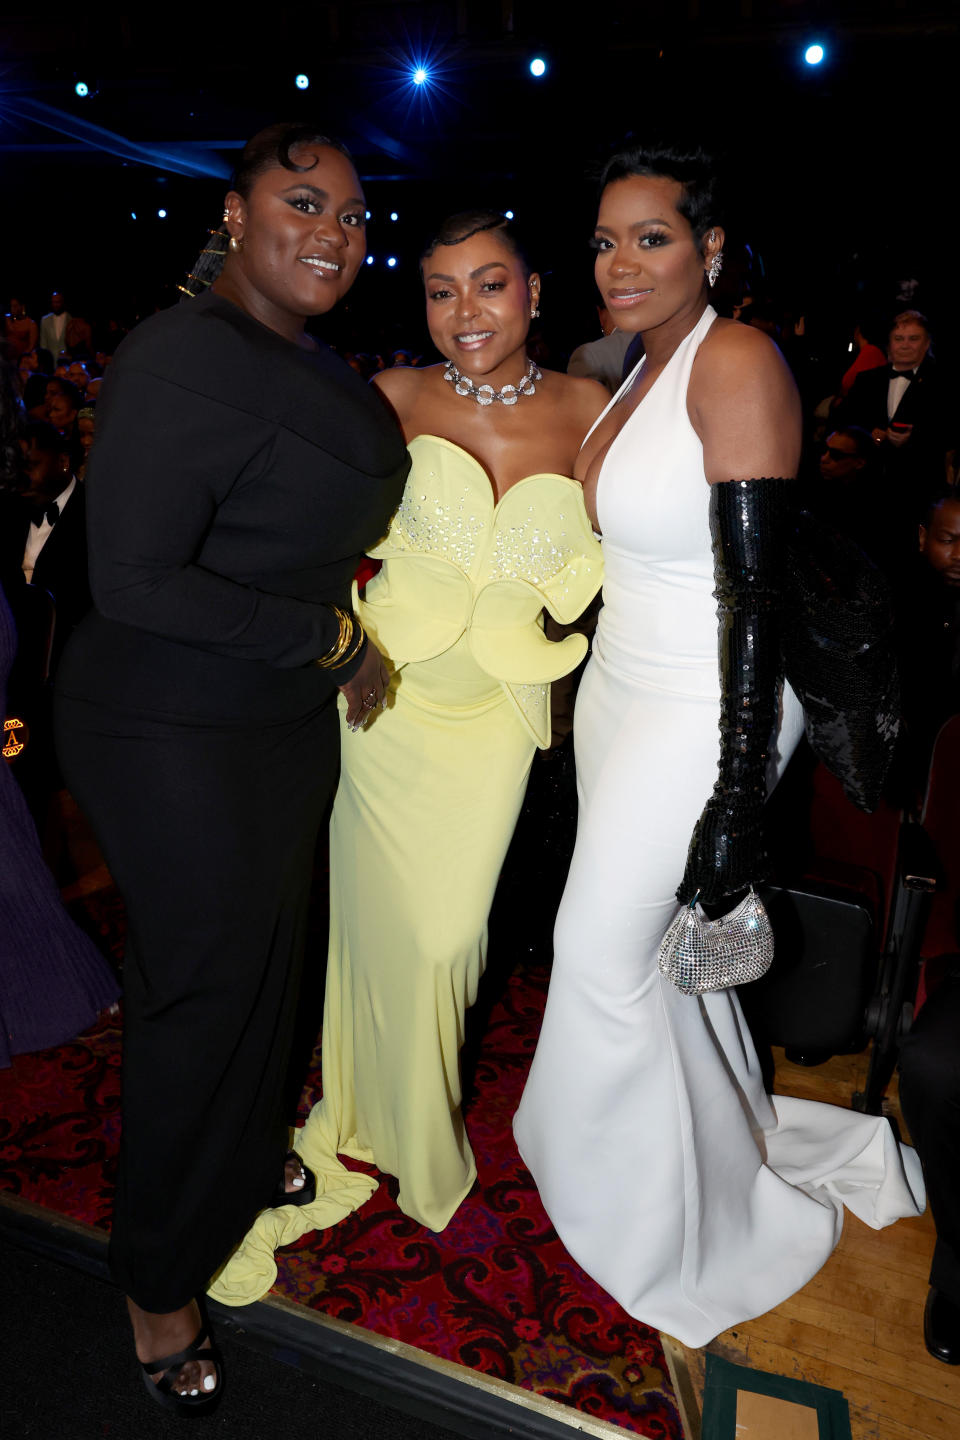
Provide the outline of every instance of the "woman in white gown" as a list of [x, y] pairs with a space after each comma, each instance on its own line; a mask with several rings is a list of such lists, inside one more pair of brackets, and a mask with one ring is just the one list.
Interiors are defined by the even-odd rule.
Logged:
[[573, 1256], [634, 1316], [695, 1346], [772, 1307], [805, 1284], [826, 1260], [841, 1232], [843, 1203], [874, 1228], [922, 1209], [922, 1182], [915, 1154], [900, 1151], [887, 1121], [825, 1105], [765, 1095], [755, 1052], [734, 991], [684, 997], [657, 970], [657, 946], [682, 896], [731, 907], [729, 897], [765, 875], [760, 814], [765, 793], [788, 759], [803, 727], [799, 702], [778, 680], [777, 594], [784, 520], [800, 450], [800, 409], [792, 379], [777, 349], [764, 335], [714, 315], [706, 287], [718, 274], [724, 233], [716, 222], [707, 157], [636, 151], [613, 157], [605, 174], [596, 235], [598, 286], [620, 329], [642, 332], [647, 353], [588, 436], [576, 469], [605, 548], [604, 607], [577, 706], [575, 729], [580, 811], [576, 848], [556, 927], [554, 967], [543, 1028], [514, 1130], [555, 1228]]

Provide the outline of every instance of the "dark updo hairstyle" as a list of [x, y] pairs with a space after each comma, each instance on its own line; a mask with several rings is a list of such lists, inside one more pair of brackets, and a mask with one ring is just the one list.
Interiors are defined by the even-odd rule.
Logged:
[[431, 258], [439, 247], [449, 247], [457, 245], [480, 233], [490, 232], [496, 233], [508, 250], [520, 261], [525, 277], [529, 277], [531, 269], [524, 246], [514, 223], [501, 213], [491, 210], [480, 209], [455, 213], [443, 221], [437, 233], [424, 249], [420, 258], [420, 268], [422, 277], [425, 262]]
[[[323, 133], [316, 126], [295, 122], [280, 122], [261, 130], [246, 143], [230, 182], [230, 188], [247, 200], [257, 178], [269, 169], [282, 168], [294, 173], [307, 173], [314, 167], [315, 161], [308, 165], [297, 165], [291, 157], [292, 151], [308, 146], [333, 148], [352, 162], [351, 154], [342, 142]], [[228, 250], [230, 236], [222, 222], [210, 235], [208, 242], [198, 257], [184, 285], [178, 286], [185, 298], [194, 298], [204, 289], [209, 287], [221, 272]]]
[[663, 144], [627, 147], [613, 155], [604, 166], [600, 180], [600, 193], [610, 184], [621, 179], [636, 176], [672, 179], [680, 184], [682, 192], [676, 208], [690, 225], [697, 248], [702, 252], [704, 238], [709, 228], [722, 224], [718, 194], [716, 165], [713, 157], [698, 147], [685, 147]]

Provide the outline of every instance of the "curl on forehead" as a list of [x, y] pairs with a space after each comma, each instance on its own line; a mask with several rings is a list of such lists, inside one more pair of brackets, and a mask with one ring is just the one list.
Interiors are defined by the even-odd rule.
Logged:
[[616, 181], [636, 176], [672, 180], [679, 184], [681, 192], [676, 211], [689, 223], [696, 245], [700, 247], [707, 231], [712, 227], [724, 223], [718, 197], [717, 170], [714, 158], [698, 147], [687, 148], [669, 145], [635, 145], [619, 151], [607, 161], [600, 178], [600, 193]]
[[260, 175], [271, 169], [282, 168], [296, 174], [306, 174], [317, 164], [316, 156], [307, 164], [300, 164], [293, 158], [294, 152], [324, 147], [336, 150], [352, 163], [352, 156], [342, 142], [321, 132], [317, 127], [300, 123], [282, 122], [270, 126], [254, 135], [245, 146], [231, 181], [231, 188], [247, 199], [253, 184]]
[[501, 213], [489, 210], [474, 210], [455, 213], [443, 221], [436, 235], [425, 248], [420, 258], [421, 277], [426, 262], [433, 257], [438, 248], [455, 246], [479, 234], [489, 233], [499, 239], [505, 247], [519, 262], [526, 279], [532, 271], [523, 245], [518, 235], [517, 227]]

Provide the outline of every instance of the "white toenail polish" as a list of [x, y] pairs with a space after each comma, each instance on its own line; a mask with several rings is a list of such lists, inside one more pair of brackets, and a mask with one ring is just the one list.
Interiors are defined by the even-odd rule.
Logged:
[[200, 1392], [195, 1388], [189, 1392], [191, 1396], [197, 1396]]
[[214, 1376], [208, 1374], [203, 1381], [205, 1391], [212, 1391], [216, 1386], [216, 1380]]

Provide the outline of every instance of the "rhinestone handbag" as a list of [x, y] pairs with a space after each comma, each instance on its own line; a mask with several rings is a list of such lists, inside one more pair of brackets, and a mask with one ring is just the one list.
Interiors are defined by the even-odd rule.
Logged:
[[658, 967], [661, 973], [684, 995], [694, 995], [733, 987], [761, 978], [771, 966], [774, 950], [773, 931], [765, 908], [752, 887], [744, 898], [728, 915], [710, 921], [697, 901], [699, 893], [681, 909], [666, 931], [658, 948]]

